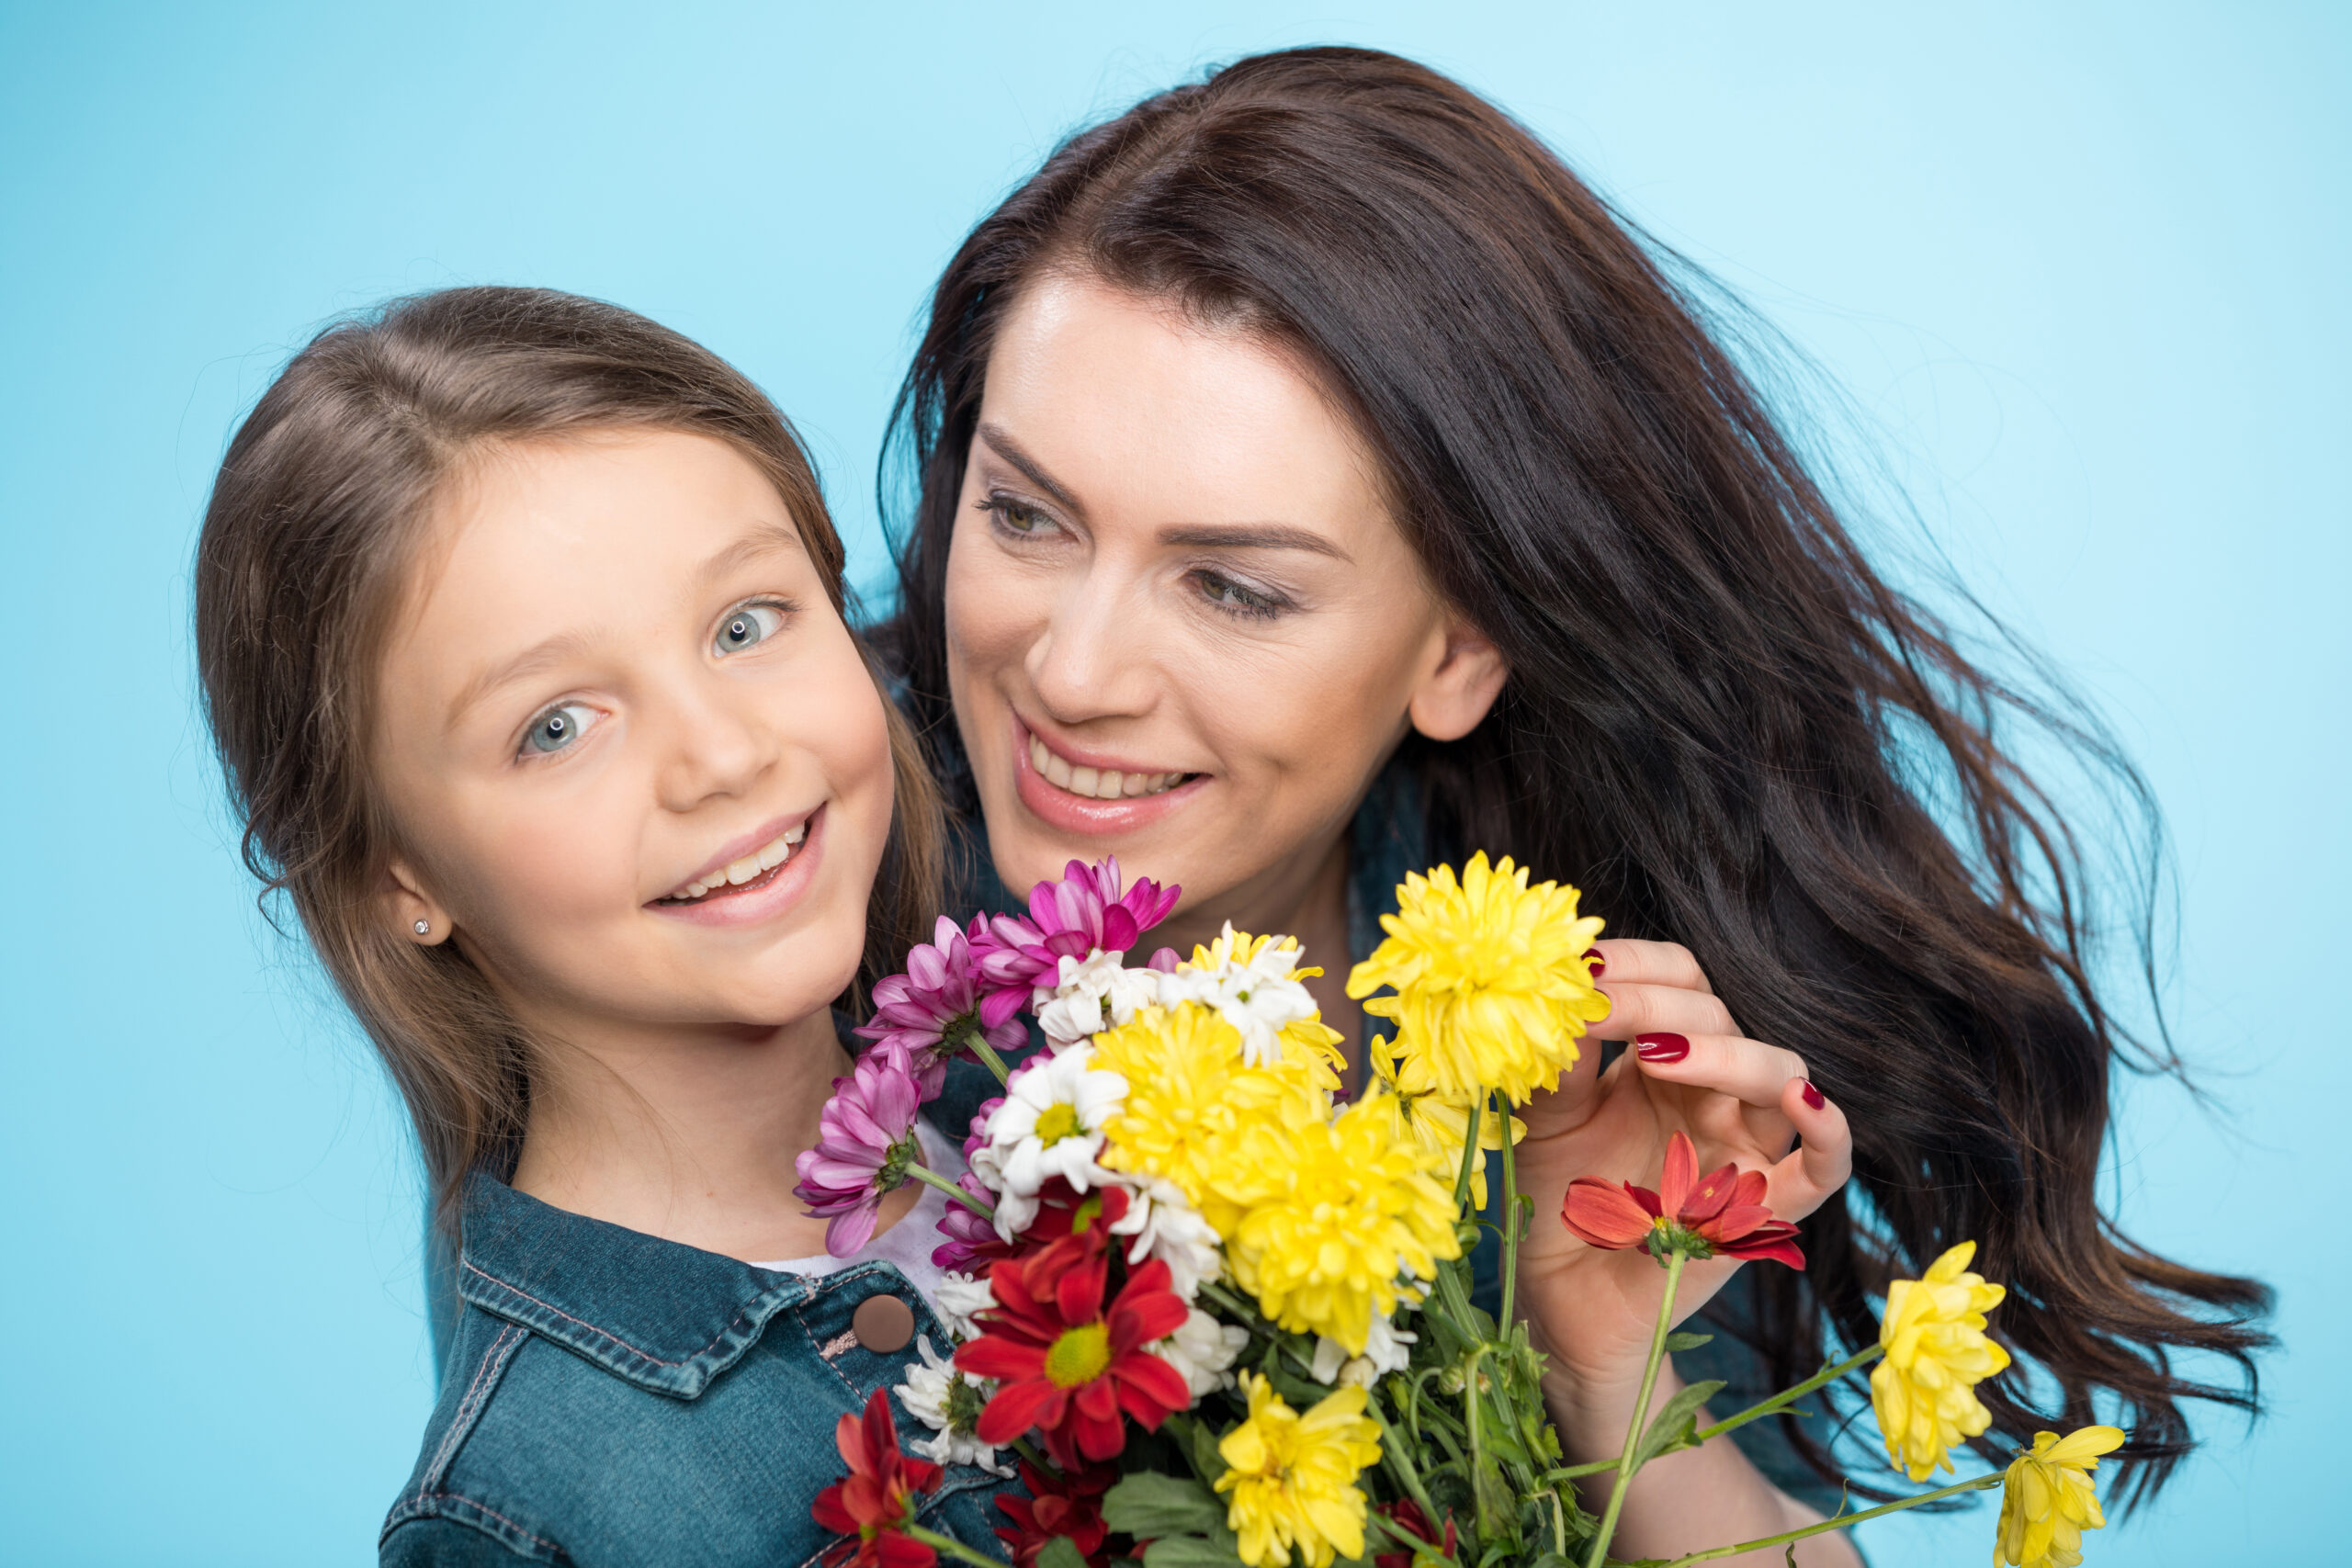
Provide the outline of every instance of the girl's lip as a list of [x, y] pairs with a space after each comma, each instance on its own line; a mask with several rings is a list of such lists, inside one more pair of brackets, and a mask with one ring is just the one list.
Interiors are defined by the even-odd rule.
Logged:
[[[824, 807], [806, 815], [807, 834], [786, 862], [751, 882], [714, 892], [692, 903], [675, 904], [655, 901], [643, 907], [650, 912], [707, 926], [741, 927], [768, 922], [797, 901], [811, 885], [823, 848]], [[790, 828], [796, 818], [786, 818], [775, 832]], [[752, 847], [773, 840], [775, 833], [752, 842]]]
[[760, 850], [800, 823], [811, 820], [816, 813], [812, 811], [783, 816], [727, 843], [695, 873], [673, 885], [673, 891], [698, 880], [707, 883], [735, 861]]
[[[1157, 822], [1193, 797], [1214, 776], [1199, 773], [1159, 795], [1108, 800], [1083, 797], [1057, 787], [1038, 773], [1029, 756], [1029, 729], [1015, 712], [1011, 717], [1016, 792], [1023, 806], [1050, 829], [1094, 837], [1127, 833]], [[1119, 767], [1117, 760], [1078, 757], [1059, 746], [1050, 748], [1081, 765]]]

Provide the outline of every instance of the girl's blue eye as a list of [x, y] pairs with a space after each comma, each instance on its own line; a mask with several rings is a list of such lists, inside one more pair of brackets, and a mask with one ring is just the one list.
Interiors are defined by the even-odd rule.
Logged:
[[569, 748], [599, 716], [594, 710], [582, 704], [562, 704], [545, 712], [534, 720], [524, 739], [524, 750], [543, 754], [555, 752]]
[[781, 630], [784, 613], [773, 604], [749, 605], [733, 612], [721, 622], [714, 639], [714, 652], [723, 656], [752, 646]]

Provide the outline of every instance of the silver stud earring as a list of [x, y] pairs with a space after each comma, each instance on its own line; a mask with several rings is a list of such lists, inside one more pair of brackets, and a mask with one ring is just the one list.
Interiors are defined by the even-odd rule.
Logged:
[[429, 934], [430, 925], [427, 920], [421, 919], [414, 922], [413, 929], [416, 934], [420, 936]]

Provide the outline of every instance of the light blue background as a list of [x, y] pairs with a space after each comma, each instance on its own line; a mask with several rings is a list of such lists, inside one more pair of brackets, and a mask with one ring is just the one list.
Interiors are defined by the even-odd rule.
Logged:
[[[429, 1401], [412, 1163], [392, 1100], [302, 961], [256, 920], [193, 705], [187, 564], [209, 473], [233, 420], [315, 323], [386, 293], [463, 280], [543, 283], [616, 299], [702, 338], [762, 380], [811, 437], [866, 581], [881, 565], [870, 500], [873, 458], [920, 299], [965, 228], [1064, 130], [1210, 60], [1302, 41], [1351, 40], [1414, 52], [1499, 98], [1662, 237], [1723, 272], [1844, 383], [1969, 581], [2105, 705], [2170, 809], [2183, 893], [2177, 1016], [2223, 1115], [2162, 1084], [2131, 1089], [2111, 1180], [2127, 1225], [2159, 1248], [2277, 1280], [2289, 1352], [2270, 1363], [2274, 1416], [2254, 1432], [2212, 1415], [2212, 1449], [2154, 1508], [2092, 1540], [2093, 1562], [2336, 1562], [2345, 1268], [2341, 890], [2347, 880], [2346, 523], [2348, 10], [2339, 6], [1301, 6], [1193, 2], [1149, 6], [0, 6], [0, 660], [7, 672], [6, 897], [0, 901], [0, 1559], [32, 1563], [361, 1563], [410, 1459]], [[1982, 1564], [1991, 1534], [1985, 1511], [1870, 1527], [1882, 1562]]]

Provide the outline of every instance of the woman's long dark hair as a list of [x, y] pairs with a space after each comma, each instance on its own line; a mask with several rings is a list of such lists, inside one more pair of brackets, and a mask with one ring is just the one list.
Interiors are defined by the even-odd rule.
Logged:
[[[2170, 1262], [2123, 1236], [2096, 1205], [2112, 1066], [2132, 1043], [2092, 986], [2090, 875], [2066, 821], [1995, 737], [2003, 716], [2051, 724], [2146, 805], [2138, 779], [2097, 733], [1974, 666], [1939, 620], [1875, 574], [1680, 274], [1520, 124], [1462, 86], [1411, 62], [1367, 51], [1316, 48], [1246, 59], [1073, 137], [973, 231], [940, 281], [885, 455], [885, 517], [912, 479], [914, 514], [899, 539], [902, 607], [888, 635], [920, 731], [952, 737], [943, 629], [947, 549], [994, 330], [1016, 289], [1045, 268], [1070, 268], [1282, 344], [1313, 365], [1383, 460], [1396, 514], [1445, 595], [1504, 650], [1512, 673], [1489, 719], [1455, 744], [1407, 743], [1442, 834], [1579, 884], [1616, 932], [1686, 943], [1748, 1033], [1794, 1047], [1851, 1120], [1861, 1204], [1841, 1193], [1804, 1224], [1809, 1273], [1765, 1272], [1755, 1331], [1779, 1387], [1813, 1372], [1831, 1338], [1857, 1346], [1876, 1337], [1871, 1296], [1964, 1237], [1980, 1241], [1977, 1268], [2011, 1289], [1996, 1328], [2049, 1382], [2014, 1374], [1980, 1391], [2007, 1434], [2120, 1415], [2133, 1497], [2158, 1486], [2192, 1445], [2185, 1400], [2254, 1408], [2263, 1285]], [[2208, 1384], [2174, 1370], [2182, 1350], [2230, 1358], [2243, 1382]], [[1790, 1438], [1825, 1475], [1835, 1463], [1803, 1424]]]

